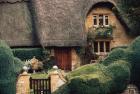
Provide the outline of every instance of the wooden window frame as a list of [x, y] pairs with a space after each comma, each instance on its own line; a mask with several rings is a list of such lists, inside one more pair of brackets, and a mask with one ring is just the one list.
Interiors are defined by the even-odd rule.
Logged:
[[[93, 15], [93, 25], [94, 27], [98, 27], [98, 15]], [[96, 24], [97, 23], [96, 25], [94, 21], [96, 20]], [[97, 18], [95, 18], [95, 17], [96, 17]]]
[[[100, 41], [96, 41], [94, 42], [93, 45], [94, 52], [99, 55], [102, 53], [107, 54], [110, 52], [111, 48], [111, 41], [106, 41], [102, 40]], [[101, 47], [100, 43], [103, 42], [103, 51], [101, 51]], [[108, 46], [109, 50], [110, 51], [107, 51], [107, 47], [105, 46], [107, 46], [107, 42], [109, 42], [109, 48]], [[97, 48], [96, 46], [97, 50], [96, 52], [94, 48], [95, 48], [95, 44], [94, 46], [95, 43], [96, 42], [97, 46], [96, 44]]]
[[[96, 27], [105, 27], [103, 26], [108, 27], [109, 25], [109, 14], [93, 14], [93, 26]], [[100, 19], [101, 21], [100, 16], [102, 15], [103, 16], [102, 21], [103, 19], [102, 25], [100, 25]], [[95, 25], [95, 18], [97, 22], [96, 23]], [[107, 19], [108, 23], [107, 25], [106, 21]], [[106, 17], [107, 17], [107, 18], [106, 19]]]

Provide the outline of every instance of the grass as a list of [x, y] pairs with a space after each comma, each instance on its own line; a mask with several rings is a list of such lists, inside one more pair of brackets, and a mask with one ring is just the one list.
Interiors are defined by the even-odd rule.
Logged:
[[31, 74], [31, 77], [35, 79], [41, 79], [48, 78], [48, 74], [46, 73], [35, 73]]

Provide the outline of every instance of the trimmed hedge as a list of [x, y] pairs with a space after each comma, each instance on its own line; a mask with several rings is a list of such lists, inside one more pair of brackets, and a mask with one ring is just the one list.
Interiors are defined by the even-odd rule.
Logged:
[[12, 49], [14, 56], [19, 58], [24, 61], [25, 60], [31, 59], [35, 56], [37, 59], [42, 60], [44, 57], [43, 49], [41, 48], [14, 48], [16, 49]]
[[106, 59], [105, 57], [105, 59], [102, 63], [107, 66], [108, 65], [115, 61], [119, 60], [120, 59], [124, 59], [125, 61], [126, 57], [126, 53], [127, 53], [125, 49], [121, 48], [117, 48], [115, 49], [111, 52], [110, 53]]
[[14, 57], [12, 51], [9, 47], [10, 46], [6, 45], [4, 41], [0, 41], [0, 93], [3, 94], [9, 94], [10, 91], [10, 94], [16, 94], [16, 79], [17, 75], [20, 71], [22, 68], [22, 62], [18, 59]]
[[120, 93], [126, 88], [128, 81], [130, 77], [130, 64], [123, 60], [119, 60], [119, 61], [112, 62], [112, 64], [105, 66], [101, 64], [91, 65], [87, 65], [80, 68], [70, 73], [67, 77], [67, 79], [71, 82], [69, 82], [68, 86], [70, 90], [70, 94], [109, 94], [109, 93], [113, 94]]
[[132, 51], [129, 55], [128, 61], [129, 59], [129, 61], [132, 65], [132, 72], [131, 79], [131, 83], [133, 83], [138, 86], [139, 90], [140, 88], [140, 74], [139, 76], [140, 70], [140, 37], [138, 37], [130, 46], [128, 49]]
[[130, 80], [130, 75], [131, 71], [130, 73], [131, 65], [129, 63], [123, 60], [119, 60], [114, 62], [108, 66], [107, 67], [107, 71], [110, 71], [108, 75], [110, 75], [111, 79], [112, 77], [113, 83], [111, 86], [111, 90], [110, 93], [113, 94], [115, 94], [120, 93], [124, 91], [127, 85], [129, 80]]

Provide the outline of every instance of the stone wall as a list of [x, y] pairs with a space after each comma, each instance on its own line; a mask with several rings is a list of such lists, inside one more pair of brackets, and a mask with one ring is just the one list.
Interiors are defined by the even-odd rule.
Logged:
[[81, 62], [80, 58], [76, 52], [76, 50], [74, 49], [71, 50], [72, 60], [72, 70], [73, 70], [79, 67]]
[[29, 78], [30, 80], [30, 75], [25, 72], [24, 73], [19, 75], [17, 82], [17, 86], [16, 90], [17, 90], [16, 94], [30, 94], [30, 85]]

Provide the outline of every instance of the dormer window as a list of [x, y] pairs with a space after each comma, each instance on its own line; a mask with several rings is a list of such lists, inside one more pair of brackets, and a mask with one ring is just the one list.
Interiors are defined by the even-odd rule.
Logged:
[[93, 15], [93, 26], [97, 27], [102, 26], [100, 27], [105, 26], [109, 26], [109, 19], [108, 15], [100, 14], [95, 14], [97, 15]]

